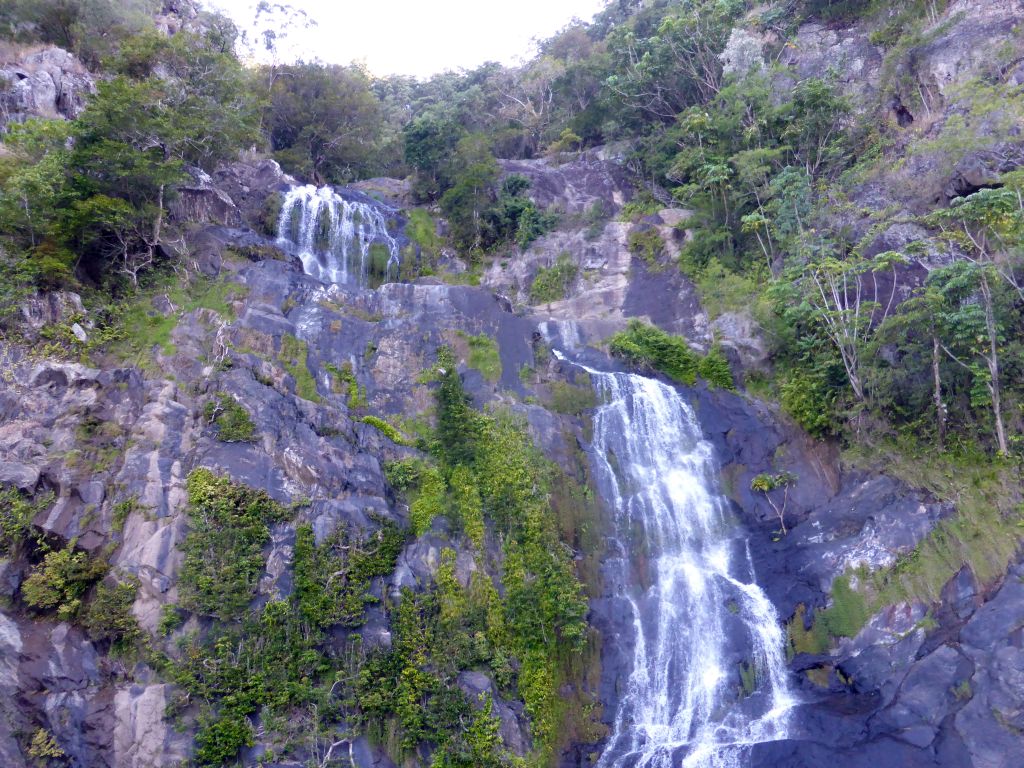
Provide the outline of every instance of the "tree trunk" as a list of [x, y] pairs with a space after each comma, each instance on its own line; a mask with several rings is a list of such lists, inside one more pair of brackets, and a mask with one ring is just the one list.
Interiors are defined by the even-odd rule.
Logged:
[[940, 367], [940, 344], [937, 336], [933, 332], [932, 339], [933, 343], [932, 354], [932, 368], [934, 387], [934, 400], [936, 411], [939, 451], [945, 451], [946, 419], [946, 408], [942, 398]]
[[999, 377], [998, 339], [992, 295], [987, 277], [983, 271], [981, 279], [981, 292], [984, 303], [986, 329], [988, 334], [989, 348], [989, 354], [985, 356], [990, 378], [988, 385], [993, 410], [997, 442], [1000, 453], [1008, 454], [1008, 444], [1001, 412], [1001, 391]]

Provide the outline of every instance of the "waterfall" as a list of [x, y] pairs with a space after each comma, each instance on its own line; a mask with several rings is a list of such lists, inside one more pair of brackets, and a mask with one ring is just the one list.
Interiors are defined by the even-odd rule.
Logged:
[[346, 200], [331, 188], [307, 185], [293, 187], [287, 192], [280, 212], [277, 243], [283, 250], [301, 259], [305, 273], [326, 282], [351, 283], [361, 286], [368, 286], [371, 275], [384, 281], [397, 278], [400, 261], [398, 242], [388, 231], [386, 214], [391, 210], [377, 203]]
[[621, 697], [608, 744], [598, 768], [741, 768], [749, 745], [785, 738], [789, 711], [797, 702], [788, 687], [783, 632], [773, 606], [755, 582], [747, 541], [717, 487], [718, 469], [711, 444], [704, 439], [693, 411], [675, 389], [657, 381], [635, 375], [588, 370], [603, 404], [595, 410], [592, 459], [599, 487], [614, 514], [615, 533], [604, 573], [609, 588], [631, 612], [634, 631], [633, 667]]

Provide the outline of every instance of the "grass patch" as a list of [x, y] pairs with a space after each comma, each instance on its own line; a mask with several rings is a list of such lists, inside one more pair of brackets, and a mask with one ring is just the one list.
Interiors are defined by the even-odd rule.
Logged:
[[484, 378], [493, 383], [497, 382], [501, 376], [502, 368], [498, 346], [496, 341], [485, 334], [472, 336], [460, 331], [458, 334], [460, 338], [467, 342], [469, 348], [467, 362], [470, 367], [479, 371]]
[[894, 475], [912, 487], [925, 489], [935, 497], [956, 503], [957, 514], [940, 522], [916, 548], [902, 557], [892, 566], [871, 575], [872, 586], [882, 606], [910, 599], [931, 602], [938, 600], [943, 585], [967, 564], [982, 584], [990, 584], [1003, 575], [1018, 551], [1024, 529], [1024, 493], [1021, 488], [1019, 460], [993, 458], [970, 446], [941, 454], [923, 450], [914, 438], [902, 437], [896, 442], [850, 449], [843, 456], [852, 465]]

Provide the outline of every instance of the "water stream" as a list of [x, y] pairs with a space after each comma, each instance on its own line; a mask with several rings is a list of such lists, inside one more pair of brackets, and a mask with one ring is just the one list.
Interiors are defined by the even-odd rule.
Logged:
[[788, 686], [783, 631], [773, 606], [755, 582], [750, 552], [742, 529], [731, 516], [727, 502], [718, 489], [718, 469], [711, 444], [704, 439], [692, 409], [674, 388], [642, 376], [588, 370], [602, 403], [595, 412], [592, 459], [598, 484], [614, 515], [615, 537], [603, 570], [608, 586], [632, 612], [633, 666], [622, 694], [609, 741], [598, 768], [742, 768], [750, 745], [785, 738], [789, 711], [797, 703]]
[[326, 282], [347, 283], [368, 286], [371, 275], [383, 282], [397, 277], [400, 263], [398, 242], [388, 231], [388, 209], [381, 204], [345, 199], [331, 188], [307, 185], [293, 187], [286, 193], [278, 222], [278, 246], [301, 259], [305, 273]]

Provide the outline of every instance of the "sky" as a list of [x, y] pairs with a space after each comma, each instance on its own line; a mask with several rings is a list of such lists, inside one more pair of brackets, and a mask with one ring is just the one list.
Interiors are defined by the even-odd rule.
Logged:
[[[277, 58], [282, 62], [298, 58], [334, 63], [364, 62], [374, 75], [404, 74], [425, 78], [444, 70], [470, 69], [489, 60], [513, 65], [530, 57], [534, 49], [531, 40], [547, 38], [575, 17], [588, 20], [605, 5], [604, 0], [335, 0], [290, 0], [291, 7], [305, 11], [318, 24], [305, 28], [298, 25], [288, 29]], [[228, 13], [242, 29], [251, 29], [255, 11], [255, 0], [207, 0], [206, 4]]]

